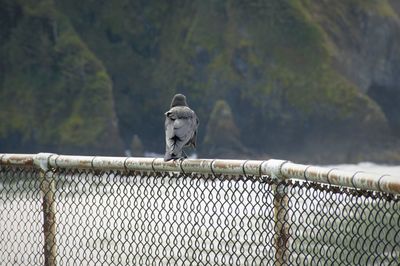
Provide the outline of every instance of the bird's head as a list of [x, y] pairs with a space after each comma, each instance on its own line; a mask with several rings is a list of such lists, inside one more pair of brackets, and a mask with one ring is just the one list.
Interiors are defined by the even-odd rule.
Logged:
[[182, 94], [176, 94], [173, 98], [171, 104], [171, 108], [177, 106], [188, 106], [186, 101], [186, 97]]

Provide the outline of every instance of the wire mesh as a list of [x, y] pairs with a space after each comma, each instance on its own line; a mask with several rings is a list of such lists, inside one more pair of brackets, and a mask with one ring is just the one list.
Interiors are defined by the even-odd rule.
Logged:
[[52, 169], [43, 178], [35, 168], [0, 166], [0, 265], [38, 265], [49, 264], [44, 251], [46, 238], [44, 226], [49, 210], [44, 211], [49, 194], [54, 205], [55, 220], [47, 220], [55, 224], [56, 265], [400, 265], [400, 200], [398, 195], [343, 188], [306, 182], [278, 181], [268, 177], [170, 173], [138, 172], [129, 172]]
[[43, 265], [44, 261], [43, 248], [43, 227], [42, 202], [39, 187], [40, 183], [38, 178], [39, 174], [37, 170], [33, 168], [0, 167], [0, 265]]

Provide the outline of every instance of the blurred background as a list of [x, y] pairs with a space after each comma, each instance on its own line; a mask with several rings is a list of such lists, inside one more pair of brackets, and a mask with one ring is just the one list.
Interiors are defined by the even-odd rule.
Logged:
[[174, 1], [156, 0], [0, 0], [0, 151], [11, 153], [53, 152], [62, 154], [125, 155], [141, 156], [145, 153], [164, 153], [164, 115], [175, 92], [186, 94], [190, 108], [195, 110], [200, 120], [197, 155], [203, 158], [241, 158], [254, 159], [283, 158], [305, 163], [353, 163], [363, 161], [382, 163], [398, 163], [400, 159], [400, 2], [396, 0], [280, 0], [228, 1], [206, 0]]

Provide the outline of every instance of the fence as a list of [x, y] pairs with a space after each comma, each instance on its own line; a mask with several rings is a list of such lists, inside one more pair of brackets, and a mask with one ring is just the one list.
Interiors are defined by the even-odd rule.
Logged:
[[400, 179], [392, 176], [367, 174], [362, 172], [347, 173], [340, 170], [301, 165], [279, 160], [257, 161], [225, 160], [186, 160], [167, 162], [153, 158], [92, 157], [42, 154], [34, 155], [0, 154], [0, 265], [264, 265], [400, 265]]

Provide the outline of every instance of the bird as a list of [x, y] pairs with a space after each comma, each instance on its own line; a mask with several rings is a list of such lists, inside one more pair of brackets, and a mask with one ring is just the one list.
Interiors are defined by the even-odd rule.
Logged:
[[165, 133], [166, 149], [164, 159], [166, 161], [186, 158], [188, 156], [182, 156], [183, 148], [189, 146], [196, 147], [196, 142], [197, 132], [199, 124], [199, 120], [196, 114], [188, 105], [186, 100], [186, 96], [182, 94], [176, 94], [173, 98], [171, 103], [170, 108], [165, 114]]

